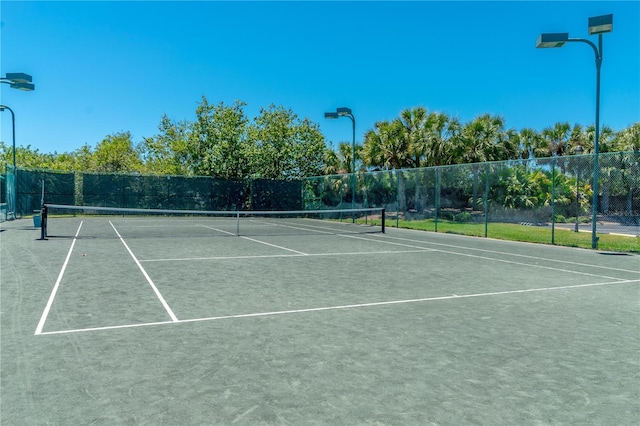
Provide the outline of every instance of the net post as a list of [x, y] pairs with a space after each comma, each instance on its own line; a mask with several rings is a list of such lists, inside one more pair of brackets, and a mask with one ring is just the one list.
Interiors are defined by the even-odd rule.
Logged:
[[385, 233], [385, 220], [386, 210], [384, 207], [381, 212], [381, 219], [382, 223], [381, 228], [382, 233]]
[[236, 212], [236, 236], [240, 236], [240, 212], [238, 209]]
[[47, 225], [48, 207], [44, 204], [42, 204], [41, 211], [41, 236], [39, 240], [47, 240]]

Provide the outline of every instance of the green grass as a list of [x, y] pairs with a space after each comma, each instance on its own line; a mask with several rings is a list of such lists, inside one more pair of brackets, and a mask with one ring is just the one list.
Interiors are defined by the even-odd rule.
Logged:
[[[552, 239], [552, 227], [542, 227], [503, 223], [489, 223], [487, 229], [487, 237], [497, 239], [556, 245], [585, 248], [591, 248], [592, 242], [591, 232], [574, 232], [570, 230], [556, 228]], [[603, 251], [630, 252], [640, 253], [640, 238], [605, 234], [598, 234], [599, 240], [598, 249]], [[483, 237], [485, 236], [485, 223], [463, 223], [443, 220], [439, 220], [437, 224], [437, 232]], [[433, 219], [410, 221], [400, 219], [397, 223], [398, 228], [411, 229], [436, 232], [436, 225]], [[395, 219], [386, 219], [386, 227], [396, 227]]]

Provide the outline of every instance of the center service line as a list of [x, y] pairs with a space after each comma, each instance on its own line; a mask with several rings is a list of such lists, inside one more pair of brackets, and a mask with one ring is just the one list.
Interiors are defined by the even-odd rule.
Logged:
[[[309, 254], [298, 251], [284, 247], [269, 243], [251, 238], [244, 236], [240, 236], [240, 238], [248, 240], [254, 242], [262, 244], [276, 248], [292, 252], [297, 254], [299, 255], [306, 256]], [[204, 227], [210, 229], [225, 233], [231, 235], [236, 235], [236, 234], [208, 226], [204, 225]]]
[[179, 321], [151, 279], [139, 261], [133, 253], [111, 221], [108, 221], [116, 233], [120, 240], [127, 250], [146, 279], [149, 284], [152, 288], [158, 298], [166, 310], [170, 317], [173, 322], [177, 322]]

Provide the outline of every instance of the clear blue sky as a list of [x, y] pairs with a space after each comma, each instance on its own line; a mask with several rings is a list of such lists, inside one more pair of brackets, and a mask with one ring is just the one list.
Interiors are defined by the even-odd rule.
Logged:
[[[588, 17], [614, 13], [614, 31], [604, 35], [604, 59], [602, 69], [601, 122], [618, 130], [640, 121], [640, 1], [534, 2], [513, 1], [381, 2], [150, 2], [37, 2], [1, 0], [1, 73], [25, 72], [34, 76], [35, 92], [20, 92], [2, 83], [0, 101], [16, 112], [17, 146], [32, 146], [42, 152], [72, 152], [86, 143], [94, 147], [108, 134], [130, 130], [135, 142], [156, 134], [163, 113], [175, 120], [192, 119], [203, 94], [211, 103], [245, 101], [247, 117], [257, 116], [260, 106], [281, 105], [318, 123], [328, 142], [351, 141], [351, 123], [349, 119], [325, 120], [322, 113], [343, 106], [351, 107], [356, 118], [358, 143], [376, 121], [395, 119], [404, 108], [423, 106], [429, 110], [447, 113], [465, 122], [483, 113], [502, 114], [508, 127], [542, 129], [561, 120], [588, 125], [594, 123], [595, 87], [594, 52], [584, 43], [571, 43], [560, 49], [535, 49], [535, 40], [541, 32], [569, 32], [571, 37], [587, 37]], [[11, 114], [2, 111], [2, 141], [11, 144]]]

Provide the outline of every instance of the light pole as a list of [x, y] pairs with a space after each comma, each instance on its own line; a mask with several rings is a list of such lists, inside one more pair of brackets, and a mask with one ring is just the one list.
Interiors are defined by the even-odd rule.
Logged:
[[613, 27], [613, 14], [594, 17], [590, 17], [588, 21], [588, 29], [589, 35], [598, 35], [598, 47], [591, 40], [580, 38], [569, 38], [569, 33], [544, 33], [539, 36], [536, 43], [536, 48], [550, 48], [561, 47], [567, 42], [582, 42], [591, 46], [595, 54], [596, 70], [596, 101], [595, 124], [594, 159], [593, 193], [592, 212], [592, 248], [597, 249], [598, 245], [597, 228], [598, 186], [598, 179], [599, 133], [599, 115], [600, 93], [600, 73], [602, 61], [602, 33], [611, 32]]
[[12, 109], [7, 106], [3, 105], [0, 105], [0, 112], [5, 110], [5, 109], [10, 111], [11, 112], [12, 120], [12, 136], [13, 158], [13, 164], [14, 172], [15, 174], [16, 162], [16, 155], [15, 134], [15, 115]]
[[[25, 73], [6, 73], [5, 77], [0, 77], [0, 83], [9, 84], [11, 88], [12, 88], [24, 91], [31, 91], [35, 90], [35, 86], [32, 82], [32, 76]], [[10, 111], [12, 116], [12, 130], [13, 160], [13, 191], [11, 197], [6, 198], [7, 199], [13, 212], [14, 219], [16, 212], [16, 156], [15, 133], [15, 115], [12, 109], [4, 105], [0, 105], [0, 111], [4, 111], [6, 109]]]
[[[580, 160], [582, 159], [577, 159], [576, 168], [577, 168], [576, 177], [576, 213], [575, 232], [579, 232], [579, 226], [580, 204], [579, 190], [580, 172]], [[581, 155], [584, 151], [583, 147], [579, 143], [574, 149], [574, 153], [577, 155]]]
[[356, 179], [356, 159], [355, 136], [355, 118], [352, 113], [352, 109], [345, 107], [340, 107], [336, 109], [336, 112], [325, 112], [324, 117], [327, 119], [337, 119], [341, 117], [347, 117], [351, 119], [352, 123], [352, 164], [351, 185], [352, 195], [351, 208], [354, 209], [355, 207]]

